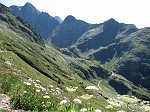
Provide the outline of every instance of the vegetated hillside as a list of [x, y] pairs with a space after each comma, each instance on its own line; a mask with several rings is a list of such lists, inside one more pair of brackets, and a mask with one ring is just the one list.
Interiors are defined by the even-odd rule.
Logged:
[[[89, 41], [81, 41], [84, 43], [78, 44], [78, 42], [76, 47], [75, 45], [75, 49], [78, 49], [73, 51], [74, 52], [78, 51], [78, 54], [80, 54], [80, 56], [87, 56], [89, 59], [89, 57], [95, 60], [97, 60], [104, 64], [105, 64], [111, 69], [127, 78], [127, 79], [131, 81], [135, 84], [139, 86], [142, 86], [146, 88], [150, 89], [149, 84], [150, 86], [150, 74], [149, 76], [150, 70], [150, 63], [149, 59], [150, 55], [149, 49], [150, 45], [149, 37], [150, 38], [149, 28], [144, 28], [132, 33], [132, 30], [135, 31], [134, 27], [131, 25], [125, 25], [125, 30], [120, 30], [122, 31], [116, 34], [118, 35], [114, 38], [110, 39], [111, 36], [107, 36], [110, 38], [94, 41], [96, 37], [100, 39], [100, 38], [104, 38], [100, 36], [94, 36], [93, 38], [89, 36], [91, 40]], [[100, 47], [96, 49], [96, 43], [98, 43], [98, 41]], [[104, 37], [106, 38], [106, 34]]]
[[9, 7], [16, 16], [18, 16], [30, 24], [35, 31], [39, 34], [45, 39], [49, 38], [48, 37], [51, 33], [57, 26], [59, 23], [59, 21], [54, 18], [47, 13], [45, 12], [41, 12], [35, 8], [32, 4], [27, 2], [24, 6], [14, 6], [14, 5]]
[[65, 48], [72, 45], [73, 44], [78, 40], [79, 36], [80, 36], [85, 32], [90, 29], [95, 27], [99, 25], [90, 24], [85, 22], [81, 20], [78, 20], [74, 17], [70, 15], [68, 16], [67, 16], [63, 22], [53, 31], [49, 38], [54, 45], [60, 48]]
[[[144, 87], [149, 89], [150, 90], [150, 51], [149, 52], [150, 46], [150, 28], [144, 28], [124, 38], [118, 43], [106, 48], [106, 51], [110, 51], [115, 52], [115, 54], [113, 53], [109, 55], [114, 58], [110, 58], [106, 56], [106, 57], [110, 59], [110, 61], [108, 61], [107, 65], [112, 68], [118, 73], [121, 74], [129, 80], [133, 82], [134, 84], [143, 86]], [[98, 54], [105, 55], [106, 55], [106, 52], [103, 50], [100, 51], [92, 55], [99, 60], [100, 59], [98, 55]]]
[[[13, 109], [22, 109], [28, 111], [28, 110], [41, 112], [46, 110], [55, 112], [62, 111], [69, 111], [73, 110], [77, 112], [82, 108], [87, 108], [92, 106], [93, 109], [90, 108], [90, 111], [93, 112], [97, 108], [103, 111], [107, 112], [116, 111], [122, 109], [129, 111], [135, 108], [136, 103], [137, 107], [141, 106], [138, 102], [142, 100], [133, 97], [127, 96], [122, 95], [125, 94], [134, 95], [140, 98], [147, 100], [150, 98], [148, 90], [136, 86], [126, 79], [125, 78], [106, 69], [96, 61], [91, 61], [79, 58], [73, 58], [65, 55], [60, 52], [60, 50], [55, 48], [52, 44], [43, 42], [43, 39], [34, 32], [27, 23], [16, 17], [10, 12], [8, 8], [1, 4], [0, 5], [0, 93], [8, 94], [11, 98], [11, 105]], [[73, 98], [77, 98], [90, 99], [92, 100], [86, 101], [84, 99], [82, 105], [73, 103]], [[88, 90], [84, 88], [91, 85], [95, 87], [94, 90]], [[68, 105], [64, 105], [64, 100], [73, 105], [73, 106]], [[141, 112], [145, 109], [145, 105], [144, 104], [139, 112]], [[113, 98], [117, 102], [119, 101], [121, 103], [114, 103], [111, 99]], [[111, 104], [111, 109], [105, 108], [109, 104]], [[85, 94], [95, 95], [93, 96], [81, 96]], [[128, 105], [131, 105], [130, 109], [128, 109]], [[123, 99], [129, 99], [129, 102]], [[88, 102], [92, 102], [89, 106]], [[121, 95], [117, 96], [119, 92]], [[60, 103], [62, 99], [63, 103]], [[71, 89], [65, 88], [70, 87]], [[76, 93], [74, 91], [77, 89]]]

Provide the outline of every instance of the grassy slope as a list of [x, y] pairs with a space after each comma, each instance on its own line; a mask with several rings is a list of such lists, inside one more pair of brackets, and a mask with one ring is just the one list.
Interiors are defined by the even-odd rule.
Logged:
[[[114, 49], [116, 49], [117, 54], [113, 56], [113, 59], [106, 63], [106, 66], [110, 69], [114, 70], [120, 74], [121, 74], [125, 77], [130, 80], [134, 83], [138, 85], [141, 85], [149, 89], [149, 74], [150, 68], [149, 70], [150, 63], [149, 59], [150, 55], [149, 48], [150, 48], [149, 46], [150, 40], [149, 42], [150, 34], [150, 28], [144, 28], [140, 30], [121, 40], [119, 44], [118, 42], [118, 45], [114, 45]], [[126, 53], [119, 54], [118, 50], [119, 51], [123, 51], [126, 50], [129, 49]], [[108, 47], [107, 50], [111, 50], [111, 47]], [[120, 46], [122, 47], [119, 47]]]

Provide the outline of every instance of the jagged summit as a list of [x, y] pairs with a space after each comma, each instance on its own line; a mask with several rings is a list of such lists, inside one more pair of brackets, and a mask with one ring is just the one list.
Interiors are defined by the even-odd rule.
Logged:
[[103, 29], [103, 30], [106, 36], [107, 35], [109, 37], [115, 37], [116, 36], [118, 31], [120, 27], [120, 23], [115, 20], [115, 19], [112, 18], [104, 22]]
[[119, 22], [112, 18], [107, 20], [104, 22], [104, 28], [106, 26], [107, 27], [111, 27], [120, 25], [119, 24]]
[[114, 22], [118, 22], [113, 18], [111, 18], [107, 20], [103, 23]]
[[33, 13], [39, 14], [41, 12], [35, 8], [37, 7], [35, 7], [30, 3], [28, 2], [21, 8], [26, 11], [31, 11]]
[[30, 3], [28, 1], [23, 7], [35, 9], [37, 8]]
[[30, 2], [28, 2], [23, 6], [27, 6], [34, 7]]
[[78, 20], [73, 16], [71, 15], [68, 15], [65, 19], [64, 21], [71, 22]]

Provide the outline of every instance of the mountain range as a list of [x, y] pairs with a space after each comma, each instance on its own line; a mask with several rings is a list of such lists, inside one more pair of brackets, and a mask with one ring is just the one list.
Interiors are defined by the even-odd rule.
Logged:
[[[103, 112], [116, 112], [120, 110], [124, 110], [128, 112], [135, 111], [140, 107], [144, 108], [144, 106], [149, 107], [149, 105], [143, 104], [142, 100], [150, 101], [150, 58], [150, 27], [139, 29], [134, 24], [126, 24], [117, 22], [116, 20], [112, 18], [100, 24], [91, 24], [82, 20], [78, 20], [74, 17], [70, 15], [65, 18], [65, 20], [60, 22], [46, 13], [38, 11], [32, 4], [28, 3], [21, 7], [15, 6], [6, 7], [6, 6], [0, 3], [0, 93], [6, 94], [11, 97], [11, 104], [14, 109], [22, 109], [28, 111], [44, 111], [47, 109], [51, 109], [48, 111], [53, 111], [57, 112], [56, 110], [60, 104], [55, 104], [61, 101], [67, 100], [68, 102], [72, 102], [72, 97], [79, 98], [84, 94], [89, 94], [94, 96], [92, 100], [90, 100], [90, 105], [94, 109], [100, 108]], [[83, 101], [85, 104], [77, 106], [74, 111], [78, 112], [80, 107], [89, 106], [88, 101]], [[73, 108], [66, 104], [64, 112], [70, 111]], [[96, 88], [90, 90], [84, 89], [87, 87], [94, 87]], [[68, 92], [67, 87], [74, 87]], [[109, 105], [112, 105], [111, 109], [105, 108]], [[50, 108], [46, 108], [44, 107], [50, 104]], [[35, 26], [41, 25], [38, 27], [33, 27], [33, 22]], [[51, 102], [47, 103], [47, 98]], [[139, 112], [144, 112], [143, 110], [139, 110]], [[32, 90], [33, 86], [37, 87]], [[44, 99], [40, 96], [46, 97]], [[45, 26], [49, 24], [49, 27]], [[91, 108], [91, 112], [94, 112]], [[37, 90], [41, 92], [36, 92]], [[75, 92], [73, 91], [79, 89]], [[53, 95], [49, 97], [48, 95]]]

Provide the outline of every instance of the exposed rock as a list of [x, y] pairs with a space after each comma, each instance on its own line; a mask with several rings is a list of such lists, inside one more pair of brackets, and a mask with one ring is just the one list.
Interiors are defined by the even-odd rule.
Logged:
[[10, 97], [4, 94], [0, 94], [0, 110], [9, 110], [10, 108]]

